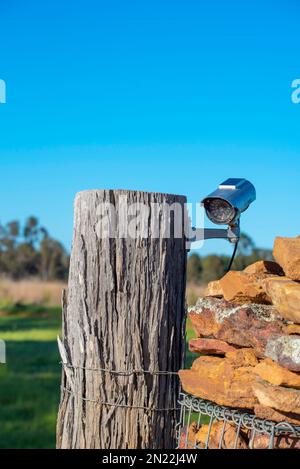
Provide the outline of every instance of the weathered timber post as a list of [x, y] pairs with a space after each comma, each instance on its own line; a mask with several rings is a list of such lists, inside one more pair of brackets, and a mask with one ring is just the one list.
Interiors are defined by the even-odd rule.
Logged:
[[73, 241], [71, 257], [68, 290], [63, 296], [63, 335], [59, 345], [63, 366], [61, 394], [57, 425], [57, 448], [102, 448], [106, 449], [147, 448], [175, 448], [175, 426], [178, 418], [177, 402], [179, 382], [176, 372], [182, 367], [185, 343], [185, 294], [186, 248], [184, 235], [185, 211], [185, 196], [118, 190], [95, 190], [78, 193], [75, 200]]

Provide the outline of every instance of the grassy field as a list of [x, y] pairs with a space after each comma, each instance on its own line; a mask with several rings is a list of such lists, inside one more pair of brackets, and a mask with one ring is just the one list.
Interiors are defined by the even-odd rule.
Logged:
[[61, 293], [63, 288], [65, 288], [65, 284], [61, 282], [45, 282], [38, 280], [26, 280], [14, 281], [1, 278], [0, 283], [0, 310], [9, 310], [11, 305], [20, 304], [41, 304], [49, 306], [55, 306], [60, 304], [61, 300]]
[[[58, 402], [61, 370], [59, 365], [56, 338], [60, 331], [61, 313], [59, 307], [44, 306], [18, 306], [8, 302], [5, 307], [5, 312], [0, 313], [0, 339], [5, 340], [7, 348], [7, 365], [0, 365], [0, 448], [55, 448], [55, 427]], [[186, 364], [189, 368], [196, 355], [187, 351]], [[190, 324], [187, 323], [187, 339], [191, 338], [193, 334]]]
[[7, 365], [0, 365], [0, 448], [55, 448], [55, 424], [59, 393], [60, 374], [59, 357], [57, 352], [56, 337], [60, 329], [60, 312], [59, 308], [24, 307], [26, 308], [13, 308], [4, 316], [0, 316], [0, 338], [6, 341], [7, 351]]
[[192, 364], [192, 363], [195, 359], [195, 358], [199, 357], [199, 354], [197, 354], [193, 353], [188, 350], [188, 344], [189, 340], [196, 337], [196, 335], [193, 329], [189, 320], [187, 320], [186, 329], [186, 353], [185, 368], [190, 368]]

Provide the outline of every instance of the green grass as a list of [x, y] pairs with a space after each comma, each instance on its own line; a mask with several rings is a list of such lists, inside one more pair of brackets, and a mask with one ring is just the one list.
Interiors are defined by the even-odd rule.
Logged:
[[[11, 305], [5, 313], [0, 313], [0, 339], [5, 340], [7, 349], [7, 365], [0, 365], [0, 448], [55, 448], [55, 428], [59, 396], [59, 391], [61, 371], [59, 361], [56, 338], [60, 331], [61, 312], [59, 308], [44, 308], [40, 306], [31, 306]], [[186, 359], [186, 368], [190, 368], [193, 360], [199, 356], [187, 350]], [[187, 321], [187, 341], [191, 339], [194, 335], [190, 322]]]
[[[188, 347], [188, 343], [190, 339], [196, 338], [196, 335], [192, 327], [190, 320], [188, 318], [186, 325], [186, 349], [185, 368], [189, 369], [191, 366], [194, 360], [200, 356], [199, 354], [196, 354], [189, 351]], [[202, 415], [201, 419], [200, 424], [208, 424], [210, 419], [208, 416]], [[198, 413], [192, 412], [190, 422], [197, 422], [198, 424]], [[188, 415], [186, 415], [185, 423], [187, 423], [188, 417]]]
[[196, 338], [196, 335], [192, 327], [191, 323], [189, 319], [187, 319], [186, 328], [186, 341], [187, 345], [186, 350], [185, 364], [185, 368], [190, 368], [194, 360], [199, 357], [199, 354], [196, 354], [189, 351], [188, 347], [188, 343], [190, 339]]
[[55, 425], [59, 395], [60, 375], [59, 358], [57, 350], [56, 337], [60, 330], [60, 313], [59, 308], [51, 308], [46, 310], [40, 307], [16, 307], [0, 317], [0, 338], [6, 341], [7, 365], [0, 365], [0, 448], [55, 448]]

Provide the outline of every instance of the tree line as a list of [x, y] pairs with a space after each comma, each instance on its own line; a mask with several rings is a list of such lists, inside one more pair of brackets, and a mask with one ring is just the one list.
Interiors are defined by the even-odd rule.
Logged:
[[69, 255], [66, 250], [60, 242], [50, 236], [45, 227], [41, 226], [38, 219], [34, 216], [30, 216], [23, 225], [19, 221], [14, 220], [4, 225], [0, 223], [0, 275], [8, 277], [16, 280], [28, 277], [37, 277], [45, 281], [52, 280], [66, 280], [68, 274], [69, 262]]
[[[4, 225], [0, 223], [0, 275], [17, 280], [22, 278], [35, 277], [45, 281], [54, 280], [67, 280], [69, 265], [69, 254], [59, 241], [51, 237], [45, 227], [41, 226], [38, 219], [31, 215], [23, 225], [19, 221], [14, 220]], [[187, 266], [187, 282], [202, 283], [221, 278], [225, 272], [230, 260], [230, 256], [212, 254], [203, 257], [194, 252], [188, 257]], [[240, 239], [238, 250], [232, 268], [236, 270], [242, 270], [248, 265], [260, 259], [272, 260], [272, 252], [269, 250], [257, 248], [251, 238], [243, 233]]]
[[[192, 253], [189, 257], [187, 263], [187, 281], [195, 283], [206, 283], [212, 280], [220, 279], [225, 273], [230, 261], [230, 256], [211, 254], [213, 255], [201, 256], [196, 253]], [[273, 260], [272, 251], [267, 249], [257, 248], [253, 240], [246, 234], [242, 232], [240, 239], [236, 255], [232, 267], [233, 270], [242, 270], [251, 264], [259, 260]]]

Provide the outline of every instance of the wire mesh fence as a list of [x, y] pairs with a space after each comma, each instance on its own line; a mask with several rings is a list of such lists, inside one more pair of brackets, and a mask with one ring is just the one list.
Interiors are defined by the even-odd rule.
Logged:
[[300, 426], [285, 422], [278, 423], [256, 417], [255, 415], [241, 409], [235, 409], [218, 405], [212, 402], [201, 399], [185, 393], [181, 392], [179, 397], [180, 413], [180, 417], [177, 427], [177, 447], [180, 449], [300, 449]]

